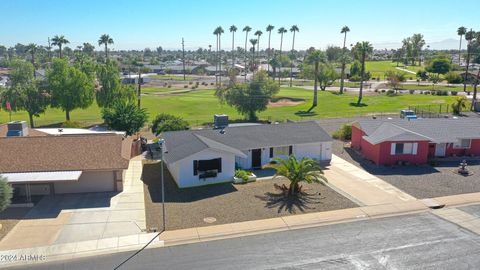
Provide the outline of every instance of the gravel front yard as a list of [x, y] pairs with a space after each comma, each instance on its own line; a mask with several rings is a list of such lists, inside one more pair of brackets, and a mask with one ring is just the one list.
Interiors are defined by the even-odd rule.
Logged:
[[[307, 195], [295, 200], [286, 200], [278, 189], [274, 189], [274, 184], [285, 184], [289, 181], [280, 179], [256, 181], [252, 183], [235, 185], [231, 183], [218, 184], [201, 187], [182, 189], [178, 189], [167, 170], [165, 170], [166, 218], [167, 229], [170, 230], [229, 223], [270, 218], [289, 215], [333, 210], [356, 207], [357, 205], [329, 188], [318, 184], [302, 184], [306, 189]], [[145, 198], [147, 229], [153, 228], [162, 229], [162, 208], [161, 197], [160, 164], [148, 164], [144, 165], [142, 178], [145, 184]], [[212, 216], [216, 221], [212, 223], [208, 223], [203, 220]]]

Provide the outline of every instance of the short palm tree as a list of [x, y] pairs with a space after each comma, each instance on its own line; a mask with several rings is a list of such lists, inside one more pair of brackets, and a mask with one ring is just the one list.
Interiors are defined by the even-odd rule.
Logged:
[[35, 68], [35, 55], [38, 48], [39, 47], [35, 44], [33, 43], [29, 43], [26, 48], [26, 52], [27, 52], [31, 54], [31, 62], [33, 66], [34, 70], [33, 73], [34, 77], [36, 77]]
[[290, 183], [288, 190], [288, 195], [296, 195], [301, 189], [299, 183], [303, 182], [310, 183], [319, 183], [323, 185], [328, 182], [323, 173], [321, 169], [316, 163], [316, 161], [310, 158], [305, 157], [299, 160], [293, 155], [290, 155], [288, 159], [284, 159], [276, 158], [273, 161], [276, 163], [266, 165], [265, 168], [272, 168], [276, 169], [276, 174], [275, 172], [274, 178], [279, 177], [284, 177], [288, 179]]
[[292, 87], [293, 73], [294, 57], [294, 53], [295, 37], [296, 32], [299, 32], [299, 29], [297, 25], [293, 25], [290, 29], [290, 32], [293, 32], [292, 47], [292, 52], [291, 50], [292, 56], [292, 60], [290, 68], [290, 87]]
[[259, 58], [260, 49], [259, 51], [260, 37], [263, 33], [262, 31], [258, 30], [253, 34], [256, 36], [257, 36], [257, 55]]
[[248, 48], [247, 50], [248, 38], [248, 34], [252, 29], [251, 27], [247, 26], [246, 25], [243, 29], [243, 33], [244, 31], [246, 35], [245, 38], [245, 56], [244, 60], [245, 66], [245, 76], [244, 80], [246, 81], [247, 69], [247, 56]]
[[366, 60], [373, 51], [373, 47], [368, 41], [364, 41], [362, 42], [357, 42], [353, 49], [355, 55], [357, 59], [359, 59], [361, 63], [361, 74], [360, 87], [358, 99], [357, 104], [357, 106], [359, 106], [363, 97], [363, 84], [365, 76], [365, 62]]
[[99, 39], [98, 41], [98, 45], [101, 46], [103, 43], [105, 50], [105, 62], [108, 58], [108, 45], [109, 45], [114, 43], [113, 39], [108, 35], [107, 34], [103, 34]]
[[[268, 53], [267, 58], [268, 56], [267, 63], [271, 62], [270, 61], [271, 53], [271, 42], [270, 44], [271, 38], [271, 33], [274, 29], [274, 27], [273, 25], [269, 25], [266, 27], [266, 31], [269, 33], [268, 40]], [[269, 72], [270, 65], [267, 65], [267, 72]]]
[[255, 47], [258, 42], [258, 40], [256, 39], [250, 39], [250, 42], [252, 46], [252, 68], [254, 74], [255, 72]]
[[466, 34], [467, 30], [465, 27], [462, 26], [457, 29], [457, 34], [460, 36], [458, 58], [458, 64], [460, 64], [461, 58], [461, 54], [462, 40], [464, 35]]
[[318, 76], [319, 64], [325, 62], [326, 62], [326, 57], [325, 53], [319, 50], [314, 50], [307, 55], [305, 63], [312, 64], [314, 65], [314, 96], [312, 105], [309, 109], [308, 112], [309, 112], [318, 105]]
[[460, 115], [462, 111], [463, 110], [467, 108], [467, 100], [465, 96], [457, 96], [453, 104], [451, 105], [452, 107], [453, 113], [457, 115]]
[[341, 69], [341, 75], [340, 90], [340, 94], [343, 94], [344, 86], [344, 80], [346, 64], [344, 60], [345, 60], [346, 46], [346, 41], [347, 33], [351, 31], [350, 30], [348, 26], [344, 26], [341, 30], [341, 33], [344, 34], [344, 38], [342, 52], [343, 53]]
[[62, 48], [64, 44], [68, 44], [69, 42], [62, 34], [61, 36], [55, 35], [53, 39], [52, 37], [52, 45], [54, 46], [58, 46], [59, 48], [59, 57], [62, 58]]
[[232, 34], [232, 48], [231, 53], [232, 51], [232, 68], [234, 68], [235, 64], [235, 52], [234, 48], [235, 42], [235, 32], [238, 30], [236, 26], [235, 25], [231, 25], [233, 26], [230, 26], [229, 30]]
[[[288, 32], [286, 28], [282, 27], [281, 26], [278, 30], [278, 34], [279, 33], [281, 37], [279, 51], [279, 55], [283, 55], [282, 54], [283, 38], [284, 34]], [[279, 86], [281, 83], [281, 76], [278, 76]], [[278, 68], [281, 68], [281, 60], [280, 63], [280, 67]]]

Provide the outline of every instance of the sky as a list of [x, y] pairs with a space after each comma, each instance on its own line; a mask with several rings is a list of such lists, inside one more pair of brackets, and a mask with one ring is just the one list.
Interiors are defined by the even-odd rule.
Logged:
[[[258, 29], [264, 33], [260, 39], [260, 48], [267, 48], [268, 35], [265, 30], [268, 24], [275, 25], [271, 40], [272, 47], [278, 48], [281, 36], [275, 32], [281, 26], [289, 29], [291, 25], [297, 25], [301, 31], [296, 34], [295, 49], [304, 49], [312, 47], [323, 49], [330, 45], [342, 46], [343, 37], [340, 33], [341, 26], [348, 25], [351, 31], [347, 38], [347, 46], [358, 41], [369, 41], [378, 49], [398, 47], [402, 39], [416, 33], [423, 33], [426, 43], [437, 49], [442, 48], [451, 49], [458, 48], [458, 37], [455, 30], [460, 26], [480, 30], [480, 19], [477, 14], [480, 9], [480, 0], [451, 1], [447, 0], [404, 0], [400, 1], [348, 0], [339, 1], [329, 0], [248, 0], [239, 1], [218, 0], [90, 0], [0, 0], [0, 45], [12, 46], [17, 43], [46, 45], [48, 36], [63, 35], [71, 42], [68, 46], [73, 48], [86, 42], [96, 45], [100, 34], [109, 34], [114, 40], [113, 50], [154, 48], [161, 46], [165, 49], [181, 49], [181, 38], [185, 38], [185, 49], [207, 48], [210, 44], [214, 49], [216, 40], [213, 31], [217, 26], [222, 26], [226, 32], [222, 36], [222, 48], [230, 49], [232, 40], [228, 28], [233, 24], [237, 26], [235, 47], [244, 46], [245, 34], [240, 30], [247, 24], [253, 29], [250, 35]], [[290, 32], [284, 35], [284, 48], [291, 48], [292, 36]]]

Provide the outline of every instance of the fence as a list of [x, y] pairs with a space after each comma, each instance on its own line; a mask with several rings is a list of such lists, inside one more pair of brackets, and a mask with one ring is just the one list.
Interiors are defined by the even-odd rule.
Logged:
[[431, 104], [429, 105], [425, 105], [409, 106], [408, 109], [414, 111], [417, 116], [423, 118], [442, 118], [451, 113], [451, 109], [449, 104]]

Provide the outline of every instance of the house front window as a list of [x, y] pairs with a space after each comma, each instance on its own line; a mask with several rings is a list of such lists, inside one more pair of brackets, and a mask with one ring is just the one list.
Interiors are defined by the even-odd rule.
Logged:
[[289, 147], [287, 146], [284, 146], [280, 147], [274, 147], [273, 152], [274, 156], [288, 156], [289, 152]]
[[418, 143], [392, 143], [391, 146], [391, 155], [416, 155], [417, 153]]
[[458, 149], [469, 149], [471, 145], [471, 139], [461, 139], [454, 143], [453, 148]]

